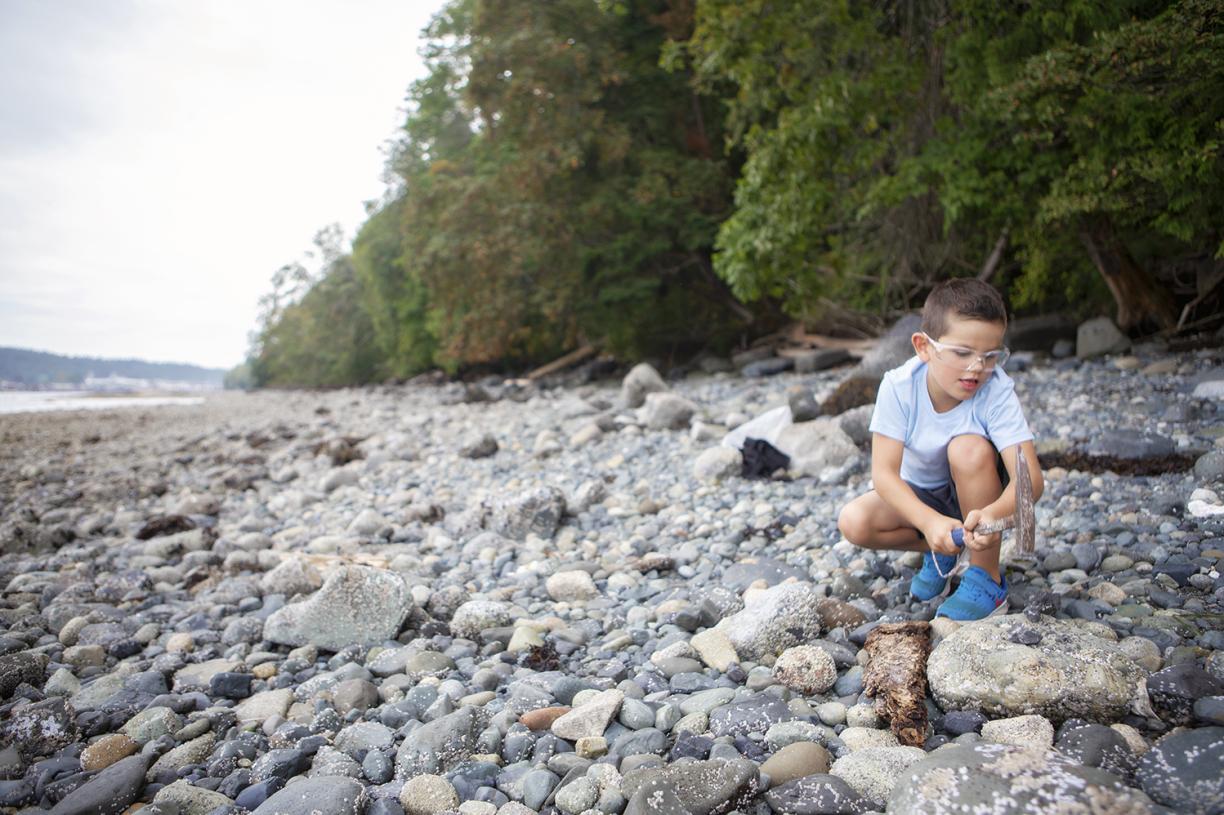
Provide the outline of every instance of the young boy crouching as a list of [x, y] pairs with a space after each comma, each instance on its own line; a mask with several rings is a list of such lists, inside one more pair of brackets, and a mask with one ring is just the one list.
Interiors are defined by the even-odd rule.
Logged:
[[[917, 356], [883, 376], [871, 422], [873, 489], [843, 507], [837, 524], [849, 542], [867, 548], [924, 552], [923, 565], [910, 584], [910, 595], [923, 602], [945, 595], [961, 550], [953, 540], [953, 530], [961, 528], [970, 563], [955, 592], [941, 604], [936, 614], [958, 620], [974, 620], [1006, 611], [1008, 588], [999, 566], [1001, 534], [973, 535], [977, 524], [1003, 518], [1015, 512], [1014, 488], [1017, 444], [1023, 449], [1032, 480], [1034, 501], [1042, 494], [1043, 483], [1033, 441], [1011, 378], [1002, 370], [1009, 353], [1002, 343], [1008, 322], [1002, 297], [989, 284], [973, 279], [953, 279], [937, 285], [924, 303], [921, 331], [910, 337]], [[1008, 486], [1001, 478], [1000, 458]]]

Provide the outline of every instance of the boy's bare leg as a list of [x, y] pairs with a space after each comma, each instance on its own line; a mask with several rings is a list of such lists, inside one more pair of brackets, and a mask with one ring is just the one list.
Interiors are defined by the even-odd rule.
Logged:
[[[998, 499], [1002, 492], [1002, 486], [996, 470], [996, 450], [989, 440], [981, 436], [969, 434], [953, 437], [948, 446], [948, 459], [961, 511], [967, 515], [971, 510], [984, 508]], [[970, 563], [985, 570], [997, 583], [1002, 582], [999, 567], [1000, 545], [983, 550], [969, 550]]]
[[873, 490], [854, 499], [843, 508], [838, 519], [839, 530], [851, 543], [865, 548], [928, 552], [927, 544], [918, 535], [917, 531]]

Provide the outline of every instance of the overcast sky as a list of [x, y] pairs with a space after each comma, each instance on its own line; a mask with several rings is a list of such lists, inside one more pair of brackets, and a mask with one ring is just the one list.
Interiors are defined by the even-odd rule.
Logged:
[[0, 344], [75, 355], [130, 357], [228, 367], [243, 360], [259, 299], [279, 265], [301, 258], [318, 228], [339, 221], [350, 239], [364, 217], [363, 202], [381, 197], [385, 146], [402, 121], [406, 87], [423, 72], [417, 52], [421, 31], [443, 0], [0, 0]]

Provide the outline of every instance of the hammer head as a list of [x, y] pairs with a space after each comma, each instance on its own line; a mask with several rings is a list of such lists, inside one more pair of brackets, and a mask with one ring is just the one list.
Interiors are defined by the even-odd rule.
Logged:
[[1016, 548], [1019, 553], [1032, 554], [1035, 549], [1035, 514], [1032, 481], [1027, 462], [1021, 447], [1017, 445], [1015, 473], [1016, 477], [1015, 500], [1015, 520]]

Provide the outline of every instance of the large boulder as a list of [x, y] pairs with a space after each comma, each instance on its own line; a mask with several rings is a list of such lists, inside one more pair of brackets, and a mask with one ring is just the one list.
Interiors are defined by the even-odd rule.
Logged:
[[821, 635], [822, 627], [819, 605], [821, 597], [810, 582], [790, 582], [752, 593], [746, 599], [744, 609], [723, 620], [718, 626], [727, 636], [739, 656], [756, 660], [768, 655], [776, 656], [789, 647], [813, 640]]
[[1077, 329], [1076, 346], [1076, 356], [1082, 359], [1125, 351], [1130, 345], [1130, 341], [1108, 317], [1099, 317], [1081, 324]]
[[911, 339], [912, 335], [921, 330], [921, 314], [914, 313], [906, 315], [897, 321], [884, 336], [880, 338], [876, 345], [851, 372], [850, 378], [874, 379], [877, 383], [886, 372], [901, 365], [915, 354]]
[[295, 646], [313, 645], [322, 650], [338, 651], [352, 644], [367, 646], [377, 645], [395, 637], [414, 604], [403, 578], [393, 572], [365, 566], [349, 565], [338, 569], [328, 578], [320, 590], [301, 602], [290, 604], [273, 613], [266, 622], [263, 636], [271, 642]]
[[811, 476], [817, 476], [828, 467], [840, 467], [859, 457], [860, 453], [856, 445], [841, 427], [837, 418], [823, 417], [811, 421], [794, 423], [782, 429], [774, 445], [791, 459], [789, 469]]
[[1119, 778], [1103, 770], [1082, 766], [1052, 750], [1038, 750], [1006, 745], [986, 744], [963, 745], [955, 744], [939, 749], [911, 765], [896, 781], [887, 808], [889, 815], [952, 815], [956, 813], [1005, 812], [1011, 815], [1047, 815], [1054, 812], [1147, 814], [1151, 812], [1151, 801], [1143, 793], [1125, 786]]
[[1098, 721], [1115, 721], [1132, 709], [1146, 709], [1145, 681], [1148, 673], [1114, 643], [1101, 638], [1075, 622], [1045, 617], [1034, 623], [1022, 615], [1007, 615], [965, 624], [939, 642], [928, 659], [927, 674], [932, 694], [943, 710], [977, 710], [1000, 718], [1038, 713], [1057, 723], [1075, 717]]

